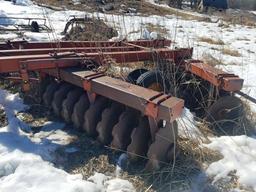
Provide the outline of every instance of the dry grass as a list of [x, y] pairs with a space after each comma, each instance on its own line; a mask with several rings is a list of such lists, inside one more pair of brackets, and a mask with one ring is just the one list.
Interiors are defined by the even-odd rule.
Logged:
[[[136, 9], [137, 12], [143, 15], [149, 16], [150, 15], [160, 15], [158, 16], [174, 15], [182, 18], [188, 20], [208, 21], [210, 19], [205, 17], [199, 16], [185, 12], [175, 8], [167, 7], [156, 6], [144, 0], [139, 1], [129, 0], [115, 0], [114, 5], [114, 9], [112, 10], [107, 12], [107, 13], [114, 14], [124, 14], [119, 11], [126, 8], [122, 8], [121, 5], [123, 6], [123, 5], [127, 8], [131, 8]], [[81, 0], [81, 4], [75, 6], [72, 0], [61, 0], [63, 1], [55, 0], [33, 0], [40, 5], [47, 6], [53, 6], [54, 9], [65, 8], [82, 11], [91, 12], [100, 11], [101, 9], [101, 5], [96, 3], [95, 1]]]
[[241, 57], [241, 54], [236, 50], [234, 50], [228, 47], [227, 47], [225, 48], [224, 48], [220, 50], [223, 54], [228, 55], [235, 57]]
[[242, 41], [251, 41], [251, 40], [245, 37], [241, 38], [242, 37], [238, 37], [237, 40]]
[[152, 31], [156, 32], [162, 37], [166, 36], [170, 30], [164, 27], [165, 26], [150, 24], [152, 23], [148, 23], [144, 26], [150, 31]]
[[215, 57], [210, 54], [206, 53], [204, 54], [203, 55], [203, 61], [204, 61], [208, 64], [214, 67], [223, 63], [221, 60], [221, 59]]
[[[209, 164], [222, 158], [222, 156], [218, 153], [200, 145], [199, 139], [195, 140], [187, 138], [178, 138], [178, 144], [180, 151], [180, 153], [176, 160], [168, 166], [163, 167], [160, 171], [149, 174], [147, 180], [153, 179], [154, 187], [158, 191], [191, 191], [191, 187], [193, 184], [193, 178], [197, 176], [201, 173], [204, 168], [205, 164], [209, 165]], [[207, 185], [211, 185], [209, 181], [209, 183], [204, 183]]]
[[65, 35], [64, 40], [79, 41], [94, 41], [99, 40], [97, 41], [104, 40], [108, 40], [118, 35], [118, 32], [113, 28], [112, 28], [105, 24], [103, 20], [99, 19], [91, 18], [87, 18], [87, 19], [81, 22], [82, 21], [75, 22], [74, 25], [72, 24], [68, 33], [66, 34]]
[[198, 40], [202, 42], [209, 43], [207, 44], [220, 45], [224, 45], [225, 44], [222, 40], [218, 39], [215, 39], [207, 37], [199, 37]]
[[218, 11], [213, 13], [213, 15], [220, 17], [221, 17], [221, 19], [229, 24], [236, 25], [236, 24], [243, 25], [250, 27], [255, 27], [256, 22], [255, 15], [246, 11], [241, 10], [238, 12], [232, 12], [228, 13], [224, 12], [218, 12]]
[[0, 128], [6, 126], [8, 123], [7, 117], [3, 107], [2, 108], [0, 104]]
[[255, 132], [256, 122], [256, 113], [252, 111], [250, 105], [249, 101], [243, 100], [243, 104], [244, 110], [243, 116], [241, 118], [241, 122], [242, 124], [241, 129], [243, 130], [241, 130], [243, 134], [250, 135], [254, 133]]

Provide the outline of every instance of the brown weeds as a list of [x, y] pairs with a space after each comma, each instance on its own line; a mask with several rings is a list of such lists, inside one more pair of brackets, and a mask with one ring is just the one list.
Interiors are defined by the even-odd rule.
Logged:
[[202, 42], [209, 43], [207, 44], [220, 45], [224, 45], [225, 44], [222, 40], [218, 39], [214, 39], [207, 37], [199, 37], [199, 39], [198, 40]]

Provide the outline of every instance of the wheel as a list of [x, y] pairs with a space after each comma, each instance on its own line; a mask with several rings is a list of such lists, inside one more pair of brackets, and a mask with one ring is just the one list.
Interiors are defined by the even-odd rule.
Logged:
[[57, 90], [58, 90], [59, 85], [58, 83], [54, 81], [55, 82], [52, 82], [47, 86], [45, 91], [42, 97], [43, 101], [43, 102], [46, 106], [50, 107], [53, 100], [54, 94], [56, 91]]
[[214, 130], [222, 129], [226, 130], [227, 129], [231, 129], [237, 126], [239, 121], [239, 119], [243, 113], [243, 106], [242, 101], [238, 98], [234, 96], [224, 96], [219, 99], [214, 103], [210, 107], [206, 112], [206, 115], [205, 120], [209, 123], [210, 127], [216, 129]]
[[149, 122], [147, 117], [143, 116], [145, 117], [140, 117], [138, 126], [133, 129], [131, 136], [131, 142], [127, 149], [127, 151], [128, 155], [131, 160], [138, 160], [140, 156], [141, 157], [145, 157], [148, 150], [150, 139], [151, 139]]
[[156, 170], [160, 169], [163, 164], [167, 164], [171, 161], [175, 159], [178, 153], [176, 147], [177, 143], [178, 131], [178, 126], [176, 121], [172, 122], [174, 123], [170, 123], [166, 122], [166, 124], [164, 127], [160, 128], [158, 132], [156, 133], [155, 140], [150, 146], [147, 155], [149, 160], [148, 161], [145, 168], [148, 171]]
[[113, 139], [111, 143], [111, 147], [112, 147], [115, 149], [126, 150], [127, 146], [129, 145], [131, 141], [131, 137], [130, 136], [133, 130], [137, 125], [138, 121], [138, 112], [133, 109], [129, 108], [128, 108], [120, 115], [118, 123], [114, 126], [112, 133]]
[[141, 68], [142, 69], [137, 69], [130, 72], [127, 77], [126, 80], [128, 82], [134, 84], [136, 84], [136, 82], [139, 77], [140, 76], [149, 70], [145, 69]]
[[47, 88], [53, 81], [49, 76], [46, 77], [40, 80], [40, 84], [39, 91], [41, 98], [43, 98], [43, 94], [45, 93]]
[[75, 88], [77, 89], [72, 90], [68, 93], [66, 98], [63, 102], [62, 104], [62, 108], [61, 115], [66, 122], [69, 123], [71, 122], [71, 119], [75, 103], [77, 102], [83, 92], [83, 90], [79, 88]]
[[124, 111], [125, 107], [119, 103], [113, 102], [109, 108], [104, 109], [104, 110], [101, 116], [101, 120], [97, 125], [96, 129], [98, 133], [98, 141], [105, 145], [110, 144], [110, 143], [112, 139], [112, 130], [115, 125], [116, 124], [117, 124], [120, 114]]
[[52, 107], [55, 114], [55, 115], [60, 116], [62, 108], [62, 104], [65, 99], [66, 98], [69, 91], [70, 90], [71, 90], [73, 86], [69, 84], [65, 84], [67, 83], [63, 84], [62, 84], [58, 90], [54, 93], [54, 95], [52, 103]]
[[74, 109], [72, 115], [72, 121], [74, 125], [75, 128], [81, 130], [82, 130], [82, 128], [84, 121], [84, 115], [86, 111], [87, 111], [90, 106], [90, 103], [88, 97], [86, 93], [85, 93], [81, 95], [79, 99], [76, 103], [74, 107]]
[[167, 86], [167, 82], [165, 82], [160, 73], [161, 72], [155, 71], [148, 71], [139, 76], [139, 77], [136, 82], [137, 85], [151, 89], [157, 91], [162, 91], [166, 90]]
[[87, 131], [86, 132], [89, 136], [96, 137], [98, 134], [96, 130], [96, 127], [98, 123], [101, 119], [101, 115], [103, 111], [107, 106], [108, 108], [109, 101], [107, 98], [99, 96], [95, 101], [94, 103], [90, 105], [89, 109], [85, 112], [84, 119], [83, 129]]
[[32, 21], [31, 24], [31, 32], [39, 32], [39, 23], [38, 25], [37, 21]]

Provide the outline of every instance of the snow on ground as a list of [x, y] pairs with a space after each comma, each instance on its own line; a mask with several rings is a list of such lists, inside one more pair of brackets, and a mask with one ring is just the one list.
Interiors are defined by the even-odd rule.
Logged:
[[193, 115], [189, 110], [190, 109], [184, 108], [183, 112], [181, 117], [177, 119], [177, 121], [179, 129], [179, 136], [186, 138], [188, 138], [196, 140], [203, 139], [203, 136], [199, 129], [198, 129], [196, 125], [198, 123], [194, 120]]
[[[245, 79], [243, 91], [256, 98], [256, 87], [255, 83], [256, 79], [255, 73], [256, 67], [254, 64], [256, 60], [256, 45], [255, 41], [256, 37], [256, 29], [251, 27], [236, 25], [229, 25], [224, 27], [220, 27], [226, 23], [220, 21], [215, 23], [205, 22], [200, 22], [193, 20], [184, 20], [171, 15], [163, 17], [164, 16], [155, 16], [153, 15], [149, 17], [137, 16], [132, 16], [128, 15], [124, 16], [112, 15], [97, 13], [91, 14], [87, 12], [87, 16], [104, 19], [107, 23], [119, 31], [119, 39], [127, 38], [130, 39], [137, 39], [141, 37], [143, 29], [149, 24], [153, 24], [168, 30], [164, 37], [171, 39], [175, 42], [172, 46], [185, 47], [194, 47], [194, 59], [201, 59], [205, 54], [210, 54], [222, 62], [218, 67], [234, 73]], [[14, 5], [10, 2], [1, 0], [1, 15], [6, 15], [16, 17], [29, 17], [46, 18], [47, 20], [46, 24], [54, 29], [54, 31], [50, 33], [39, 33], [25, 32], [24, 35], [26, 39], [35, 41], [38, 40], [45, 41], [49, 40], [56, 41], [56, 39], [63, 37], [60, 34], [63, 30], [68, 19], [73, 15], [83, 17], [85, 13], [78, 11], [73, 11], [69, 10], [65, 11], [54, 11], [34, 5], [28, 0], [23, 4], [28, 4], [29, 6]], [[200, 41], [201, 37], [224, 41], [224, 45], [215, 45]], [[231, 56], [226, 54], [222, 54], [223, 50], [237, 50], [242, 56]], [[6, 34], [0, 36], [0, 38], [6, 39], [15, 37], [15, 33], [10, 33], [5, 37]], [[0, 20], [0, 24], [7, 21], [6, 20]], [[12, 19], [8, 22], [14, 22]], [[254, 110], [256, 111], [256, 106], [254, 106]]]
[[[243, 91], [256, 98], [256, 78], [255, 74], [256, 70], [256, 29], [248, 26], [226, 24], [225, 22], [200, 22], [193, 20], [184, 20], [171, 15], [163, 17], [153, 15], [149, 17], [139, 16], [127, 16], [110, 15], [99, 13], [91, 14], [87, 13], [88, 16], [102, 18], [110, 25], [119, 30], [119, 39], [126, 38], [131, 39], [136, 39], [140, 37], [144, 28], [149, 24], [155, 25], [168, 30], [164, 37], [174, 40], [172, 47], [194, 47], [194, 58], [201, 59], [205, 54], [210, 54], [219, 60], [222, 64], [217, 66], [234, 73], [245, 79]], [[117, 184], [118, 179], [111, 180], [103, 175], [95, 174], [98, 178], [97, 182], [93, 182], [93, 177], [87, 181], [82, 181], [80, 176], [74, 176], [54, 167], [46, 160], [50, 161], [51, 153], [61, 144], [65, 143], [69, 139], [60, 140], [65, 137], [69, 138], [69, 135], [61, 130], [62, 124], [50, 123], [39, 133], [31, 137], [20, 129], [25, 129], [26, 125], [17, 119], [13, 112], [24, 108], [18, 97], [2, 91], [0, 93], [1, 102], [7, 105], [6, 109], [11, 111], [6, 113], [11, 123], [8, 127], [2, 128], [0, 134], [0, 176], [0, 192], [11, 188], [15, 186], [23, 186], [19, 189], [29, 190], [40, 185], [40, 179], [44, 180], [52, 187], [46, 191], [55, 190], [55, 187], [68, 189], [71, 191], [80, 188], [82, 192], [86, 186], [93, 191], [102, 190], [102, 185], [107, 190], [122, 186]], [[224, 158], [210, 165], [206, 173], [214, 177], [215, 181], [222, 177], [227, 177], [229, 172], [235, 170], [240, 183], [252, 187], [256, 190], [255, 182], [255, 149], [256, 141], [254, 137], [240, 136], [233, 137], [225, 136], [224, 137], [212, 138], [211, 143], [207, 146], [222, 153]], [[61, 37], [60, 33], [63, 31], [66, 22], [71, 15], [84, 16], [85, 13], [77, 11], [55, 11], [33, 5], [27, 0], [25, 4], [23, 0], [19, 5], [14, 5], [10, 2], [0, 0], [1, 8], [0, 15], [5, 15], [17, 17], [34, 17], [47, 18], [47, 25], [53, 27], [55, 33], [39, 33], [25, 32], [24, 35], [28, 40], [55, 40]], [[182, 135], [191, 134], [190, 130], [195, 130], [193, 119], [188, 111], [184, 111], [184, 115], [179, 121], [179, 127], [190, 127], [188, 131], [183, 129]], [[207, 38], [224, 41], [222, 45], [212, 44], [200, 40], [200, 38]], [[240, 55], [236, 56], [232, 56], [222, 53], [224, 49], [237, 50]], [[16, 32], [15, 33], [0, 34], [1, 39], [10, 39], [17, 38]], [[126, 191], [132, 191], [133, 187], [124, 180], [124, 185], [129, 189]], [[41, 173], [41, 167], [45, 167], [43, 175], [37, 172], [38, 167]], [[49, 178], [59, 179], [54, 184]], [[5, 19], [0, 22], [13, 22], [15, 21]], [[24, 171], [28, 167], [35, 171]], [[192, 135], [200, 134], [197, 129]], [[251, 105], [255, 111], [256, 107]], [[73, 185], [66, 186], [68, 183]], [[13, 103], [18, 106], [12, 106]]]
[[214, 182], [221, 178], [229, 178], [228, 174], [232, 171], [237, 171], [235, 173], [238, 177], [240, 184], [251, 187], [256, 191], [256, 141], [254, 137], [249, 137], [242, 135], [244, 136], [235, 136], [233, 137], [225, 136], [218, 138], [212, 138], [211, 140], [212, 142], [206, 146], [214, 150], [220, 151], [224, 158], [219, 161], [215, 162], [210, 165], [206, 171], [208, 175], [214, 176]]
[[25, 110], [28, 106], [24, 105], [22, 100], [19, 98], [17, 94], [11, 94], [6, 91], [0, 89], [0, 104], [4, 109], [8, 119], [9, 125], [0, 129], [0, 192], [9, 192], [13, 191], [20, 192], [32, 192], [36, 191], [41, 192], [54, 192], [58, 190], [68, 192], [114, 192], [121, 191], [130, 192], [135, 191], [134, 187], [128, 181], [117, 178], [112, 178], [103, 174], [97, 173], [86, 181], [82, 179], [82, 175], [71, 175], [64, 171], [53, 166], [51, 162], [54, 157], [53, 152], [60, 146], [67, 145], [72, 140], [73, 136], [61, 129], [64, 127], [63, 123], [49, 122], [44, 126], [40, 132], [33, 135], [23, 131], [24, 127], [26, 130], [28, 126], [16, 117], [17, 112]]

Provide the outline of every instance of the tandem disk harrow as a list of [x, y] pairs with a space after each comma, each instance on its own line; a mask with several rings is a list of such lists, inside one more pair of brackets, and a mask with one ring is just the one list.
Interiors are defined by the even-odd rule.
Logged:
[[[243, 80], [234, 74], [226, 73], [200, 61], [192, 59], [193, 48], [169, 49], [171, 41], [164, 39], [160, 40], [146, 40], [111, 42], [107, 41], [93, 42], [42, 42], [10, 41], [0, 44], [0, 72], [4, 78], [21, 82], [24, 91], [29, 91], [31, 84], [36, 83], [41, 84], [42, 102], [51, 108], [56, 115], [62, 117], [67, 123], [73, 123], [74, 127], [84, 131], [89, 135], [105, 145], [110, 145], [113, 149], [127, 151], [129, 158], [135, 160], [145, 156], [148, 160], [146, 166], [147, 170], [158, 169], [164, 163], [171, 162], [178, 155], [177, 148], [178, 129], [176, 119], [180, 117], [185, 105], [199, 117], [206, 120], [212, 125], [217, 122], [234, 123], [241, 114], [242, 106], [241, 101], [233, 95], [242, 88]], [[144, 62], [145, 67], [133, 70], [128, 75], [125, 80], [120, 78], [107, 75], [106, 71], [102, 70], [103, 65], [107, 69], [109, 62], [117, 63], [119, 67], [126, 66], [130, 63]]]

